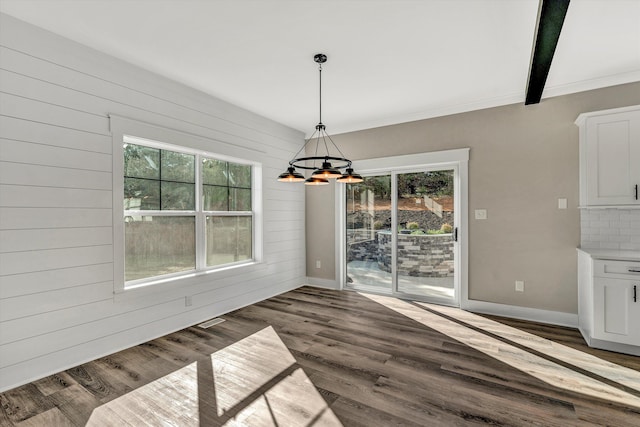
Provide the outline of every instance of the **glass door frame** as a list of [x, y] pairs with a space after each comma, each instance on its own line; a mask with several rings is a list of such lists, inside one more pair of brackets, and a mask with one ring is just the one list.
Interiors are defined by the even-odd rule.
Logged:
[[[391, 175], [391, 188], [392, 230], [397, 230], [397, 174], [446, 170], [454, 170], [454, 230], [457, 230], [457, 239], [454, 244], [454, 298], [450, 300], [398, 292], [397, 267], [397, 234], [392, 232], [392, 283], [388, 292], [381, 292], [378, 288], [377, 292], [401, 298], [464, 307], [468, 297], [468, 170], [469, 148], [436, 152], [354, 161], [354, 168], [364, 176]], [[364, 286], [355, 287], [347, 285], [346, 234], [346, 185], [336, 187], [337, 227], [336, 234], [336, 256], [337, 276], [341, 289], [345, 289], [375, 293], [376, 289]]]

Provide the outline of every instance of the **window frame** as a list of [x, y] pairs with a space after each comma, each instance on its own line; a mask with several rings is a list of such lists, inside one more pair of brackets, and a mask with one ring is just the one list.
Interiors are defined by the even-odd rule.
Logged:
[[[239, 269], [249, 271], [263, 265], [262, 239], [262, 164], [258, 161], [260, 152], [242, 147], [237, 147], [191, 134], [144, 123], [122, 117], [110, 115], [113, 143], [113, 199], [114, 261], [114, 294], [151, 289], [156, 291], [160, 288], [197, 283], [199, 277], [206, 275], [213, 278], [224, 278], [231, 274], [237, 274]], [[195, 210], [124, 210], [123, 202], [124, 190], [124, 144], [134, 144], [164, 150], [193, 155], [195, 163]], [[124, 217], [132, 213], [136, 215], [163, 216], [193, 216], [195, 223], [195, 269], [145, 278], [125, 281], [125, 254]], [[203, 202], [202, 170], [201, 165], [203, 158], [219, 160], [231, 163], [251, 166], [251, 211], [205, 211]], [[251, 243], [252, 255], [250, 259], [208, 267], [206, 263], [206, 220], [207, 216], [238, 216], [251, 217]], [[211, 147], [227, 153], [212, 152]]]

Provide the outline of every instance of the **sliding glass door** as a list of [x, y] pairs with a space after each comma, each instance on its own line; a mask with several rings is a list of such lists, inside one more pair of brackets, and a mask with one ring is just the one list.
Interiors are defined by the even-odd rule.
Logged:
[[391, 172], [366, 176], [363, 183], [346, 185], [345, 240], [345, 286], [354, 289], [392, 294], [408, 298], [458, 306], [456, 259], [458, 253], [458, 216], [455, 209], [457, 174], [456, 167], [426, 167], [421, 170], [406, 172]]
[[[390, 291], [392, 283], [392, 272], [390, 268], [385, 268], [384, 253], [380, 248], [391, 234], [392, 193], [391, 178], [391, 174], [364, 177], [364, 182], [356, 184], [346, 184], [346, 252], [347, 256], [346, 273], [347, 284], [361, 289], [372, 288], [379, 291]], [[389, 264], [391, 256], [389, 247], [387, 264]]]
[[398, 230], [396, 248], [397, 293], [420, 296], [429, 298], [450, 300], [454, 298], [455, 255], [454, 198], [454, 170], [439, 170], [435, 171], [397, 174], [397, 208]]

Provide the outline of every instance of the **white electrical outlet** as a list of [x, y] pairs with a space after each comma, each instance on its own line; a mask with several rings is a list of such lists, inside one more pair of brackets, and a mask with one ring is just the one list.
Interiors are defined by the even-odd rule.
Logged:
[[476, 209], [475, 212], [475, 219], [478, 220], [483, 220], [487, 219], [487, 210], [485, 209]]
[[524, 281], [515, 281], [515, 291], [518, 292], [524, 292]]
[[321, 262], [320, 260], [316, 260], [316, 268], [319, 269], [321, 268]]

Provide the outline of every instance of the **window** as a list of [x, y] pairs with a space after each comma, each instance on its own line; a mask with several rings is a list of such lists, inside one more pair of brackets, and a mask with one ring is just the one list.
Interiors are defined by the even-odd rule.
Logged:
[[210, 158], [202, 158], [202, 165], [203, 210], [206, 214], [206, 266], [215, 266], [247, 260], [252, 258], [252, 253], [251, 178], [251, 166], [232, 163]]
[[134, 286], [161, 278], [172, 277], [254, 261], [253, 167], [251, 163], [181, 147], [124, 136], [123, 141], [124, 270], [125, 287]]

